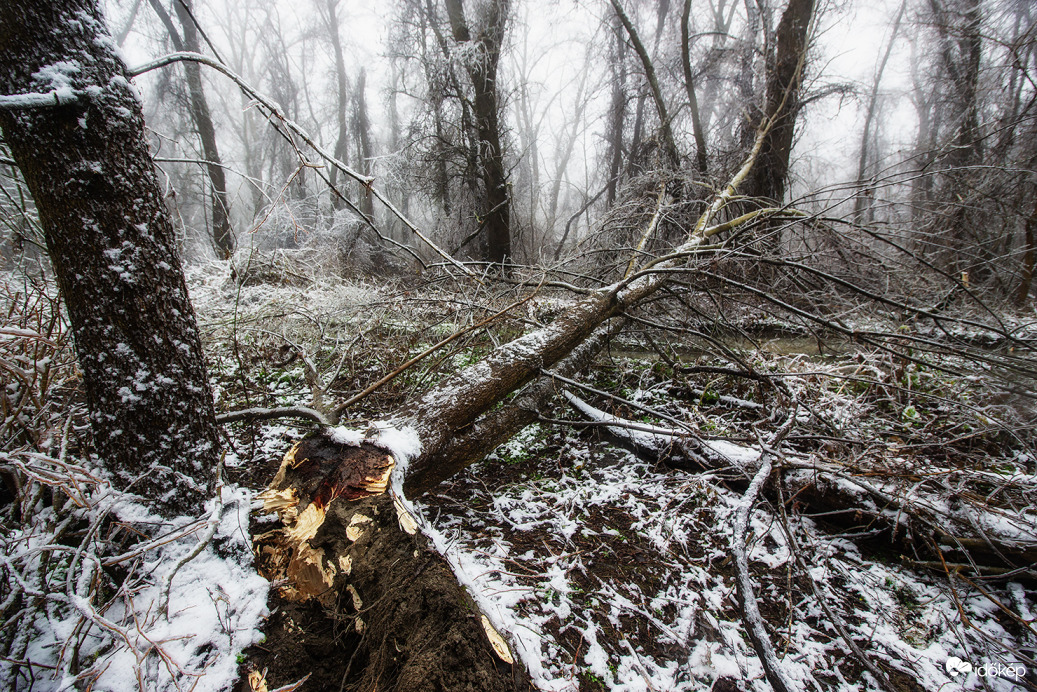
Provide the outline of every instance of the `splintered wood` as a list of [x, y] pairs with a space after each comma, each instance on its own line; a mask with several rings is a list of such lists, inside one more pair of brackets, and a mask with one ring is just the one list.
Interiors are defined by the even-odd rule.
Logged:
[[265, 511], [276, 512], [284, 525], [253, 538], [259, 568], [284, 600], [319, 603], [337, 623], [349, 623], [349, 629], [342, 629], [344, 646], [361, 648], [368, 667], [358, 673], [357, 689], [375, 689], [391, 678], [395, 690], [422, 690], [430, 670], [453, 676], [453, 682], [443, 682], [441, 689], [515, 689], [524, 674], [506, 640], [482, 614], [471, 594], [458, 581], [448, 562], [419, 529], [419, 518], [413, 514], [404, 498], [389, 490], [390, 475], [395, 465], [393, 457], [375, 444], [346, 445], [328, 433], [311, 436], [295, 445], [286, 455], [270, 487], [260, 495]]
[[[258, 556], [272, 579], [281, 580], [280, 594], [290, 600], [304, 600], [329, 594], [338, 573], [350, 574], [351, 562], [349, 556], [340, 556], [335, 560], [327, 559], [323, 548], [315, 548], [311, 543], [325, 523], [328, 507], [338, 499], [354, 501], [386, 492], [395, 460], [381, 448], [366, 444], [357, 446], [340, 443], [325, 434], [301, 440], [288, 451], [269, 489], [259, 495], [264, 511], [277, 513], [284, 526], [256, 537], [255, 544]], [[353, 516], [346, 530], [347, 539], [356, 542], [372, 519], [359, 513]]]

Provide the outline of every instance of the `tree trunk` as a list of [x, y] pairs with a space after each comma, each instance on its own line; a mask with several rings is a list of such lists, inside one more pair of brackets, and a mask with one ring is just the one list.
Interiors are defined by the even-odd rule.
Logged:
[[859, 224], [865, 223], [866, 212], [870, 212], [871, 204], [871, 191], [865, 191], [865, 179], [868, 167], [868, 149], [870, 140], [872, 124], [877, 114], [878, 106], [879, 87], [886, 65], [891, 54], [907, 3], [901, 5], [892, 27], [890, 38], [879, 64], [869, 97], [861, 141], [858, 163], [857, 180], [857, 187], [858, 191], [854, 203], [854, 221]]
[[333, 681], [350, 689], [391, 689], [400, 692], [431, 692], [435, 690], [503, 691], [528, 689], [525, 673], [508, 646], [455, 575], [453, 569], [416, 525], [418, 520], [385, 485], [394, 461], [386, 449], [373, 444], [351, 445], [322, 434], [300, 441], [288, 452], [270, 489], [261, 495], [267, 511], [277, 510], [286, 526], [254, 538], [259, 568], [266, 577], [280, 582], [280, 596], [290, 602], [317, 601], [342, 625], [340, 654], [349, 657], [355, 676]]
[[[228, 259], [234, 251], [234, 239], [230, 224], [230, 211], [225, 173], [218, 149], [213, 121], [204, 92], [201, 78], [200, 67], [197, 63], [188, 62], [184, 64], [191, 116], [199, 135], [208, 176], [212, 186], [212, 234], [213, 244], [218, 256], [223, 259]], [[177, 31], [168, 13], [159, 0], [150, 0], [153, 8], [167, 30], [176, 51], [202, 52], [190, 5], [190, 0], [174, 0], [174, 8], [183, 31], [183, 38]]]
[[[347, 157], [348, 137], [348, 130], [346, 117], [348, 100], [347, 78], [344, 57], [339, 32], [339, 20], [337, 16], [337, 8], [340, 0], [326, 0], [326, 27], [334, 56], [337, 93], [336, 122], [337, 126], [337, 136], [334, 151], [334, 157], [341, 161], [345, 161]], [[330, 179], [332, 187], [336, 187], [338, 178], [338, 169], [332, 165], [330, 173]], [[343, 207], [343, 202], [339, 195], [332, 194], [332, 206], [337, 209]]]
[[[186, 73], [190, 96], [192, 117], [197, 127], [210, 180], [212, 184], [212, 231], [214, 246], [220, 258], [227, 259], [234, 253], [234, 239], [230, 222], [230, 210], [225, 173], [217, 146], [215, 130], [210, 110], [204, 92], [201, 78], [200, 67], [197, 63], [187, 62], [184, 67]], [[184, 48], [191, 52], [201, 52], [201, 47], [191, 8], [191, 0], [174, 0], [174, 7], [183, 30]]]
[[608, 172], [606, 206], [610, 209], [616, 200], [619, 180], [623, 159], [623, 139], [627, 97], [625, 48], [626, 44], [621, 37], [618, 16], [612, 28], [614, 39], [614, 47], [609, 54], [611, 90], [611, 97], [607, 123], [606, 139], [608, 150]]
[[[354, 91], [354, 128], [356, 139], [358, 144], [359, 164], [361, 172], [366, 176], [371, 176], [373, 151], [370, 134], [370, 125], [367, 111], [366, 96], [366, 70], [361, 68]], [[358, 206], [364, 215], [373, 220], [374, 211], [373, 204], [373, 197], [367, 188], [361, 188], [360, 193], [360, 202]]]
[[705, 135], [701, 119], [690, 58], [690, 16], [692, 0], [685, 0], [681, 20], [681, 54], [685, 85], [693, 127], [693, 132], [696, 144], [696, 159], [698, 170], [701, 176], [706, 177], [708, 170], [707, 156]]
[[35, 200], [61, 293], [68, 311], [89, 404], [96, 452], [120, 485], [153, 499], [157, 508], [168, 513], [197, 508], [208, 493], [220, 445], [200, 341], [175, 244], [175, 236], [147, 148], [141, 105], [115, 52], [99, 7], [92, 0], [11, 0], [0, 13], [0, 92], [15, 94], [71, 88], [77, 100], [70, 105], [0, 113], [3, 135]]
[[784, 200], [795, 128], [795, 120], [798, 115], [808, 33], [814, 9], [814, 0], [790, 0], [777, 28], [777, 43], [775, 60], [768, 76], [765, 119], [773, 119], [773, 123], [763, 143], [756, 166], [752, 169], [744, 189], [745, 194], [781, 204]]
[[[468, 70], [474, 93], [473, 111], [479, 144], [478, 161], [484, 196], [483, 210], [480, 215], [486, 238], [486, 261], [504, 265], [511, 258], [510, 217], [510, 194], [503, 154], [498, 85], [498, 65], [510, 11], [510, 0], [491, 0], [484, 25], [474, 40], [479, 55], [469, 63]], [[454, 41], [467, 44], [473, 40], [464, 12], [462, 0], [445, 0]]]
[[[617, 0], [611, 0], [612, 6], [617, 16], [623, 25], [640, 60], [646, 76], [660, 120], [660, 129], [663, 147], [669, 163], [674, 167], [679, 167], [680, 161], [679, 152], [673, 134], [669, 115], [653, 63], [635, 28]], [[660, 4], [660, 29], [665, 13], [664, 5]], [[656, 30], [657, 41], [660, 32]]]
[[[1034, 209], [1025, 222], [1021, 277], [1016, 298], [1017, 305], [1021, 308], [1025, 307], [1031, 290], [1034, 274], [1037, 267], [1037, 201], [1035, 201]], [[1037, 193], [1037, 184], [1032, 186]], [[1034, 199], [1037, 200], [1037, 194]]]

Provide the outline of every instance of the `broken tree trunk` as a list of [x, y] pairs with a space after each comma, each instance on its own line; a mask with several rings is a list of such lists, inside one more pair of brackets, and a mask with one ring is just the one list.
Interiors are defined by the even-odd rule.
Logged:
[[297, 443], [287, 454], [269, 490], [261, 496], [267, 510], [277, 511], [285, 526], [255, 537], [254, 544], [260, 568], [268, 577], [281, 583], [281, 596], [290, 601], [316, 600], [345, 625], [343, 652], [350, 653], [358, 676], [347, 681], [356, 689], [389, 689], [408, 691], [456, 689], [511, 690], [526, 688], [525, 673], [515, 662], [509, 648], [455, 576], [454, 571], [425, 535], [419, 532], [417, 520], [387, 485], [396, 461], [385, 447], [343, 439], [325, 432]]
[[[399, 690], [446, 689], [523, 689], [526, 675], [469, 593], [459, 584], [450, 565], [418, 529], [421, 519], [412, 516], [404, 501], [388, 488], [396, 460], [388, 450], [375, 444], [336, 440], [335, 434], [323, 433], [302, 441], [288, 453], [268, 491], [261, 496], [268, 511], [277, 511], [284, 525], [254, 538], [260, 568], [269, 579], [281, 584], [280, 596], [293, 601], [314, 600], [349, 623], [352, 630], [347, 646], [353, 647], [361, 690], [378, 682]], [[447, 442], [429, 464], [438, 468], [464, 468], [532, 422], [554, 391], [552, 378], [542, 375], [520, 392], [514, 403], [501, 407]], [[599, 329], [554, 368], [568, 376], [586, 367], [624, 322], [615, 320]]]

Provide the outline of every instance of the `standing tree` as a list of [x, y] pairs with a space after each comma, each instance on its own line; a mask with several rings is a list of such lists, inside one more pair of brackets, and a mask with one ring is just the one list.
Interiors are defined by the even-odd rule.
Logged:
[[769, 131], [763, 139], [757, 164], [750, 173], [743, 191], [749, 195], [766, 199], [781, 204], [785, 194], [795, 130], [795, 122], [800, 110], [800, 96], [809, 30], [814, 10], [814, 0], [790, 0], [781, 18], [776, 34], [776, 55], [768, 73], [764, 120], [773, 120]]
[[[335, 63], [336, 95], [335, 112], [337, 129], [334, 152], [334, 156], [340, 160], [347, 158], [347, 150], [349, 138], [347, 123], [347, 113], [349, 94], [343, 49], [339, 32], [338, 0], [324, 0], [317, 3], [317, 8], [333, 52]], [[331, 194], [332, 203], [335, 208], [341, 208], [344, 203], [341, 195]], [[332, 187], [336, 187], [339, 171], [333, 166], [329, 174]]]
[[[212, 186], [212, 240], [217, 253], [223, 259], [229, 258], [234, 250], [234, 239], [230, 223], [230, 212], [226, 178], [217, 144], [215, 129], [210, 109], [204, 93], [200, 67], [195, 63], [186, 62], [184, 66], [188, 90], [191, 118], [198, 132], [207, 169], [208, 176]], [[172, 44], [177, 51], [201, 52], [201, 46], [190, 0], [174, 0], [173, 5], [182, 29], [182, 37], [160, 0], [150, 0], [152, 6], [168, 33]]]
[[157, 509], [168, 514], [194, 506], [208, 494], [220, 444], [200, 341], [175, 243], [174, 230], [163, 201], [145, 139], [141, 106], [95, 0], [10, 0], [0, 11], [0, 92], [6, 95], [0, 115], [3, 136], [35, 200], [52, 263], [71, 323], [89, 405], [96, 453], [120, 484], [150, 498]]
[[478, 167], [483, 187], [483, 200], [478, 214], [485, 230], [486, 246], [485, 260], [494, 263], [506, 263], [511, 257], [510, 195], [504, 158], [498, 77], [499, 60], [510, 14], [510, 0], [488, 0], [482, 24], [472, 35], [462, 0], [445, 0], [446, 7], [453, 39], [461, 50], [473, 92], [473, 112], [479, 145], [478, 154]]

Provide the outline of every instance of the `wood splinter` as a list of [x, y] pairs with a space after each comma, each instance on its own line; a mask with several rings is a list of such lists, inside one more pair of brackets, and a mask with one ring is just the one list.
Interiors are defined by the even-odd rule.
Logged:
[[[265, 512], [276, 512], [283, 526], [253, 538], [259, 569], [269, 579], [280, 583], [278, 594], [288, 601], [315, 602], [352, 620], [354, 641], [346, 641], [343, 646], [365, 648], [367, 664], [356, 683], [363, 689], [365, 680], [399, 689], [427, 689], [429, 670], [444, 677], [438, 689], [526, 689], [526, 677], [504, 638], [493, 628], [465, 589], [458, 582], [450, 566], [423, 535], [403, 499], [388, 490], [395, 461], [392, 455], [374, 443], [346, 444], [327, 431], [300, 441], [286, 454], [269, 488], [259, 495]], [[378, 642], [394, 642], [387, 648]]]

